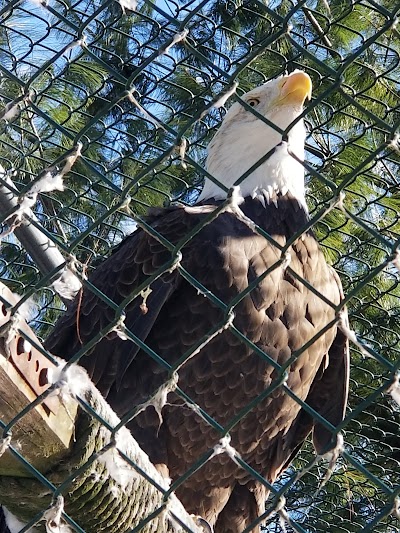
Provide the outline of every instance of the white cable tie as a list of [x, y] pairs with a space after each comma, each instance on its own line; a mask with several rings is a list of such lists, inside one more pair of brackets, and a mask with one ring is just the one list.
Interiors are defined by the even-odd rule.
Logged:
[[72, 41], [71, 43], [67, 45], [63, 51], [64, 54], [69, 50], [73, 49], [77, 47], [82, 47], [86, 45], [86, 37], [83, 35], [80, 39]]
[[58, 174], [62, 177], [70, 171], [77, 160], [81, 155], [83, 146], [81, 142], [78, 142], [68, 156], [64, 159], [64, 164], [61, 170]]
[[281, 528], [284, 533], [286, 533], [286, 524], [290, 524], [290, 518], [287, 511], [286, 510], [285, 505], [286, 507], [286, 500], [284, 496], [282, 495], [279, 499], [276, 509], [277, 513], [279, 516], [279, 523]]

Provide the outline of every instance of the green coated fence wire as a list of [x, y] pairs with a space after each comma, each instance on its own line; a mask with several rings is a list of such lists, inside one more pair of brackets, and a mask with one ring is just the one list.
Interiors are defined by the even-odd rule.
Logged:
[[[309, 0], [247, 0], [103, 0], [0, 0], [0, 208], [1, 236], [0, 280], [22, 298], [13, 313], [28, 300], [34, 302], [27, 321], [43, 341], [65, 309], [66, 296], [53, 281], [64, 272], [113, 309], [113, 320], [75, 354], [67, 366], [79, 361], [101, 339], [117, 330], [169, 374], [164, 390], [173, 390], [222, 440], [233, 461], [270, 492], [263, 514], [257, 521], [264, 532], [396, 533], [400, 527], [400, 414], [398, 384], [400, 359], [400, 38], [398, 22], [400, 3], [392, 0]], [[351, 364], [349, 404], [346, 419], [336, 428], [294, 394], [287, 384], [288, 368], [307, 347], [297, 351], [283, 368], [232, 324], [236, 306], [260, 282], [259, 278], [227, 306], [181, 265], [182, 248], [227, 207], [225, 202], [175, 244], [171, 242], [144, 218], [150, 208], [177, 203], [187, 206], [195, 204], [205, 178], [218, 182], [204, 167], [207, 147], [232, 102], [237, 102], [266, 122], [241, 96], [249, 90], [294, 69], [306, 70], [313, 82], [313, 99], [303, 112], [307, 130], [305, 171], [310, 221], [283, 247], [258, 226], [254, 230], [278, 249], [282, 257], [263, 276], [280, 267], [291, 244], [310, 228], [315, 233], [327, 260], [341, 276], [345, 299], [335, 308], [336, 318], [326, 329], [342, 320], [343, 305], [347, 305], [350, 324]], [[312, 445], [307, 441], [286, 472], [272, 486], [229, 445], [229, 432], [250, 411], [280, 387], [320, 423], [345, 441], [334, 463], [316, 462]], [[207, 343], [228, 327], [237, 340], [275, 368], [273, 383], [224, 426], [196, 404], [174, 379], [177, 371]], [[126, 307], [161, 277], [174, 269], [221, 312], [221, 321], [171, 365], [124, 325]], [[118, 305], [87, 280], [89, 275], [119, 242], [138, 227], [150, 234], [169, 251], [170, 258]], [[131, 530], [150, 531], [154, 521], [164, 515], [169, 496], [212, 457], [216, 450], [210, 449], [167, 489], [149, 478], [161, 495], [161, 504]], [[13, 444], [10, 452], [57, 502], [57, 497], [73, 489], [76, 475], [67, 476], [56, 485], [30, 464]], [[23, 245], [37, 234], [24, 235], [20, 222], [28, 214], [44, 240], [56, 249], [46, 270], [35, 253], [36, 241]], [[9, 421], [0, 420], [4, 438], [12, 434], [14, 425], [47, 396], [47, 392]], [[103, 419], [105, 429], [113, 434], [135, 417], [142, 406], [134, 406], [115, 428]], [[71, 531], [86, 531], [72, 515], [62, 514]], [[102, 418], [85, 400], [80, 400], [86, 414], [102, 424]], [[27, 532], [47, 512], [45, 507], [20, 529]], [[29, 206], [33, 213], [19, 210], [22, 199], [31, 198], [36, 184], [38, 192]], [[143, 476], [150, 476], [121, 451], [119, 457]], [[41, 185], [48, 174], [62, 181], [48, 190]], [[98, 457], [93, 454], [78, 468], [84, 473]], [[317, 292], [292, 269], [290, 274], [311, 291]], [[6, 194], [14, 196], [14, 203], [3, 203]], [[243, 184], [253, 167], [238, 180]]]

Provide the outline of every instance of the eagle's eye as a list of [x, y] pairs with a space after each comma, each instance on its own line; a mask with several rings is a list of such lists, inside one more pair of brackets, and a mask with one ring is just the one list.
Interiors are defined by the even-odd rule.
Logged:
[[260, 102], [261, 101], [257, 98], [252, 98], [247, 101], [247, 103], [252, 107], [256, 107]]

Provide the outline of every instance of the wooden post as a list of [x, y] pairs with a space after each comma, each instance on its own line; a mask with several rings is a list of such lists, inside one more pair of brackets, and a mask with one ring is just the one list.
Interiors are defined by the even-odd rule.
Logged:
[[[60, 501], [66, 514], [87, 533], [126, 533], [137, 527], [144, 533], [199, 533], [205, 531], [185, 510], [173, 493], [165, 497], [170, 481], [161, 476], [125, 427], [114, 434], [112, 430], [119, 424], [119, 420], [89, 379], [85, 371], [76, 365], [70, 368], [64, 377], [67, 383], [72, 369], [72, 379], [81, 384], [79, 398], [87, 406], [83, 409], [71, 392], [63, 393], [63, 401], [56, 395], [46, 398], [41, 404], [31, 405], [50, 385], [50, 375], [59, 368], [39, 351], [40, 342], [22, 318], [15, 320], [11, 315], [8, 304], [16, 306], [18, 299], [0, 284], [0, 299], [2, 303], [0, 315], [0, 420], [4, 426], [11, 423], [11, 446], [48, 479], [46, 485], [29, 472], [21, 461], [7, 449], [0, 459], [0, 503], [22, 523], [35, 523], [35, 532], [45, 532], [47, 523], [53, 528], [55, 517], [61, 518]], [[61, 487], [60, 494], [55, 494], [56, 487]], [[18, 415], [25, 409], [23, 416]]]
[[[40, 345], [40, 341], [22, 318], [13, 318], [7, 304], [16, 305], [19, 299], [4, 285], [0, 283], [0, 330], [2, 334], [0, 346], [0, 421], [7, 425], [41, 394], [50, 387], [49, 376], [50, 371], [58, 367], [45, 357], [33, 344]], [[77, 410], [77, 402], [70, 398], [66, 404], [62, 404], [58, 396], [54, 395], [32, 409], [28, 410], [25, 415], [10, 427], [11, 440], [20, 453], [40, 472], [45, 472], [57, 464], [68, 451], [74, 430], [74, 422]], [[24, 466], [7, 450], [0, 458], [0, 475], [13, 476], [31, 476]]]

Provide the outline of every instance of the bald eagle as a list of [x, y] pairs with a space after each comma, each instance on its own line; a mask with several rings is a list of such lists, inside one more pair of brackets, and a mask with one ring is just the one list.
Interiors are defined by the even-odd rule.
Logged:
[[[335, 308], [342, 300], [342, 288], [337, 275], [326, 262], [311, 229], [299, 234], [309, 220], [304, 191], [304, 153], [305, 129], [301, 115], [305, 99], [311, 97], [311, 79], [303, 71], [295, 71], [250, 91], [229, 109], [208, 149], [207, 172], [229, 189], [247, 172], [240, 185], [241, 209], [221, 209], [210, 223], [210, 215], [226, 201], [226, 192], [208, 178], [196, 206], [173, 206], [151, 214], [147, 222], [166, 240], [162, 241], [141, 228], [123, 241], [112, 255], [93, 272], [89, 282], [117, 305], [145, 285], [147, 278], [164, 268], [164, 273], [152, 282], [143, 307], [143, 294], [139, 294], [126, 307], [125, 323], [138, 342], [129, 342], [111, 334], [104, 337], [79, 361], [120, 417], [151, 399], [157, 389], [171, 377], [167, 366], [178, 367], [179, 389], [230, 435], [230, 444], [241, 458], [271, 484], [286, 469], [311, 430], [317, 453], [335, 445], [335, 436], [292, 396], [296, 395], [335, 427], [343, 419], [347, 396], [348, 370], [348, 341], [335, 323]], [[268, 493], [266, 486], [226, 454], [215, 454], [178, 486], [176, 492], [188, 512], [204, 517], [218, 533], [237, 533], [249, 527], [256, 533]], [[154, 464], [175, 482], [218, 444], [224, 433], [189, 406], [182, 396], [172, 390], [160, 416], [152, 404], [126, 424]], [[57, 323], [45, 346], [49, 351], [68, 360], [115, 318], [115, 310], [87, 287]], [[183, 241], [182, 256], [177, 268], [171, 269], [172, 248]], [[191, 231], [194, 237], [184, 240]]]

